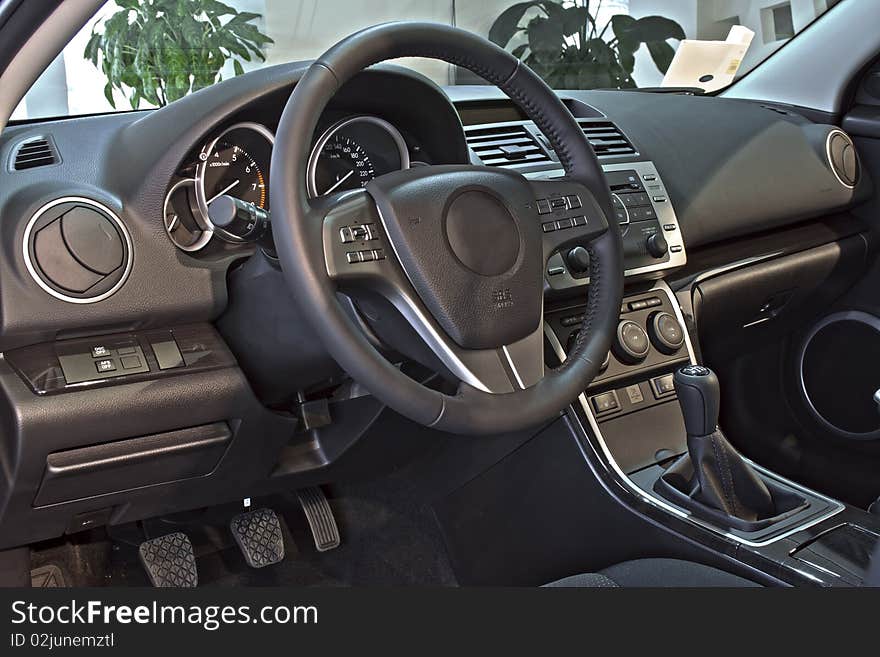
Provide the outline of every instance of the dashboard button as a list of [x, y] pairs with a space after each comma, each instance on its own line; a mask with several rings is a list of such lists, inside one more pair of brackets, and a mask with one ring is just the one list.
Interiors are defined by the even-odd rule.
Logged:
[[674, 224], [664, 224], [662, 228], [666, 231], [672, 231], [676, 229], [676, 225]]
[[139, 369], [141, 366], [141, 361], [138, 355], [134, 355], [132, 356], [127, 356], [121, 357], [120, 361], [123, 369]]
[[185, 365], [183, 358], [175, 340], [170, 337], [168, 339], [151, 343], [151, 346], [156, 357], [157, 362], [161, 370], [177, 368]]
[[101, 358], [110, 355], [110, 350], [102, 345], [91, 347], [91, 354], [92, 358]]
[[106, 359], [95, 362], [97, 372], [100, 373], [113, 372], [117, 370], [115, 363], [112, 359]]
[[646, 358], [650, 350], [650, 342], [647, 333], [639, 324], [632, 320], [623, 320], [618, 326], [616, 340], [613, 349], [618, 359], [627, 364], [637, 364]]
[[634, 384], [624, 388], [627, 395], [631, 404], [634, 405], [644, 402], [644, 396], [639, 385], [640, 384]]
[[674, 378], [672, 373], [651, 379], [651, 384], [655, 397], [659, 399], [668, 395], [674, 393]]
[[591, 403], [596, 413], [601, 414], [615, 410], [619, 408], [619, 403], [615, 391], [612, 391], [591, 397]]
[[683, 247], [680, 245], [674, 245], [670, 247], [670, 251], [673, 253], [678, 253], [682, 251]]
[[651, 315], [648, 325], [651, 341], [657, 349], [663, 353], [671, 355], [680, 349], [684, 342], [684, 332], [678, 320], [671, 314], [667, 312], [661, 311]]

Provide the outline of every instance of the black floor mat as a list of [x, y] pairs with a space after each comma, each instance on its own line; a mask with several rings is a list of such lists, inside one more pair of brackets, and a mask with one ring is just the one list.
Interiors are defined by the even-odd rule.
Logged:
[[64, 588], [67, 586], [65, 577], [60, 567], [54, 564], [47, 564], [42, 566], [32, 569], [30, 575], [32, 588]]

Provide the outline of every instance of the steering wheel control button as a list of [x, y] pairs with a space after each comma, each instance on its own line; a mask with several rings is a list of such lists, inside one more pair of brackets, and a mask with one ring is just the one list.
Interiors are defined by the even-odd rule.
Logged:
[[671, 314], [667, 312], [655, 312], [649, 319], [648, 327], [651, 341], [657, 349], [663, 353], [670, 355], [674, 353], [680, 349], [684, 343], [684, 332], [678, 320]]
[[567, 198], [568, 204], [569, 209], [577, 209], [582, 207], [582, 201], [578, 195], [569, 195]]
[[95, 363], [97, 372], [101, 373], [112, 372], [116, 371], [117, 368], [113, 359], [103, 359]]
[[554, 221], [550, 221], [542, 223], [542, 231], [545, 233], [553, 232], [557, 230], [557, 223]]
[[536, 202], [537, 208], [539, 215], [543, 215], [552, 213], [552, 209], [550, 203], [547, 199], [538, 199]]
[[614, 352], [618, 359], [627, 364], [637, 364], [646, 358], [650, 350], [650, 343], [648, 335], [642, 327], [633, 320], [624, 320], [618, 325], [617, 338], [614, 344]]
[[655, 398], [659, 399], [674, 394], [674, 374], [668, 374], [651, 379], [651, 385]]
[[603, 415], [614, 411], [620, 408], [620, 405], [615, 391], [611, 391], [591, 397], [591, 404], [597, 415]]
[[185, 366], [185, 363], [177, 344], [171, 335], [168, 339], [150, 343], [159, 367], [161, 370], [172, 369]]
[[555, 211], [568, 209], [568, 202], [565, 197], [556, 198], [550, 199], [550, 204], [551, 208]]
[[106, 347], [102, 345], [97, 346], [91, 348], [91, 354], [93, 358], [102, 358], [110, 355], [110, 350]]

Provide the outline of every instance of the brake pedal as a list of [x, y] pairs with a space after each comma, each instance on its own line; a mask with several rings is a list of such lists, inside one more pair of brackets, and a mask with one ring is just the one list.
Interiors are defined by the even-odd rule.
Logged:
[[197, 568], [192, 544], [187, 535], [181, 532], [177, 532], [143, 542], [138, 549], [140, 559], [154, 587], [188, 588], [197, 586], [198, 582]]
[[341, 542], [340, 536], [332, 509], [321, 488], [316, 486], [299, 490], [297, 495], [303, 510], [307, 518], [313, 537], [316, 549], [320, 552], [328, 551], [338, 547]]
[[285, 553], [283, 537], [280, 522], [275, 512], [270, 509], [260, 509], [235, 516], [230, 523], [230, 529], [249, 566], [256, 568], [260, 568], [280, 562], [284, 559]]

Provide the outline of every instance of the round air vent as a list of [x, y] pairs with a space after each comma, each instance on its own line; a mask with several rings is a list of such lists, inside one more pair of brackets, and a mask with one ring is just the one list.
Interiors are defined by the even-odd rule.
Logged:
[[880, 369], [880, 318], [862, 312], [852, 311], [832, 315], [819, 322], [809, 333], [800, 352], [800, 385], [809, 409], [825, 428], [843, 437], [860, 440], [872, 440], [880, 438], [880, 414], [874, 397], [879, 387], [877, 373]]
[[836, 128], [828, 134], [826, 145], [826, 151], [830, 167], [841, 184], [849, 188], [854, 188], [858, 181], [859, 175], [859, 160], [853, 141], [846, 133]]
[[31, 218], [25, 230], [23, 242], [24, 259], [29, 272], [39, 286], [54, 297], [73, 303], [93, 303], [109, 297], [124, 284], [132, 266], [132, 249], [130, 236], [121, 220], [107, 207], [93, 200], [79, 197], [64, 197], [46, 204]]

